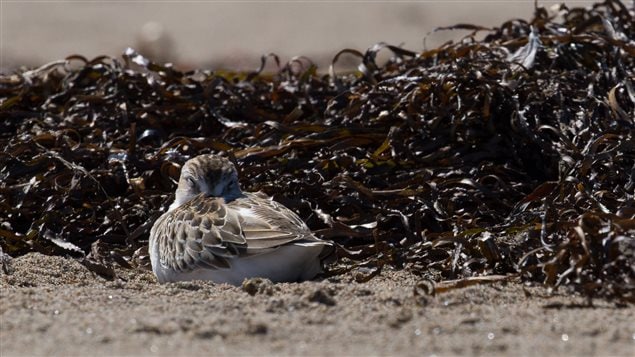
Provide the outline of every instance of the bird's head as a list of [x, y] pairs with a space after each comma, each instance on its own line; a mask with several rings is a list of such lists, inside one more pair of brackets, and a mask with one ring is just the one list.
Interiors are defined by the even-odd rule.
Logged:
[[223, 157], [212, 155], [200, 155], [187, 161], [182, 168], [174, 203], [170, 206], [170, 210], [183, 204], [199, 194], [203, 193], [211, 197], [222, 197], [227, 202], [234, 200], [242, 195], [238, 180], [238, 175], [235, 166], [227, 159]]

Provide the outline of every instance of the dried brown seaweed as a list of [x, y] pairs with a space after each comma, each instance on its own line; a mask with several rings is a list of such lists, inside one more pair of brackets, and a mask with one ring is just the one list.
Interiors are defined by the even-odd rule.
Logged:
[[[204, 70], [182, 72], [168, 64], [155, 63], [130, 49], [119, 59], [101, 57], [89, 60], [77, 55], [33, 70], [21, 70], [0, 79], [0, 247], [13, 257], [32, 251], [75, 256], [104, 276], [114, 275], [111, 265], [140, 266], [152, 222], [169, 203], [181, 165], [192, 156], [209, 152], [224, 153], [237, 162], [244, 190], [262, 190], [298, 212], [318, 235], [340, 243], [339, 261], [330, 267], [333, 274], [357, 268], [360, 282], [372, 278], [386, 264], [407, 268], [427, 279], [478, 282], [485, 276], [517, 276], [555, 286], [566, 285], [592, 296], [608, 296], [635, 302], [635, 24], [633, 11], [618, 1], [609, 0], [586, 9], [561, 7], [554, 13], [538, 7], [531, 22], [512, 20], [492, 29], [471, 25], [448, 27], [475, 31], [460, 41], [419, 53], [381, 43], [363, 53], [347, 48], [336, 55], [329, 75], [320, 75], [309, 59], [296, 57], [284, 65], [276, 55], [264, 56], [261, 68], [251, 74]], [[361, 65], [356, 73], [338, 73], [335, 65], [342, 53], [358, 57]], [[383, 66], [374, 61], [380, 50], [392, 51], [393, 57]], [[280, 70], [274, 74], [263, 73], [267, 61], [273, 59]], [[487, 34], [482, 41], [475, 38], [476, 32]]]

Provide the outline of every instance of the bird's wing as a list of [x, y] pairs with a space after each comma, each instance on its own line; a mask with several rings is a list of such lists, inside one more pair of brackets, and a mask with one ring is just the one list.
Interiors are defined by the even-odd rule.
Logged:
[[230, 268], [230, 258], [264, 253], [288, 243], [296, 241], [320, 241], [312, 235], [305, 223], [294, 213], [285, 207], [258, 194], [249, 194], [227, 203], [221, 198], [211, 198], [201, 194], [183, 205], [162, 215], [155, 224], [151, 232], [151, 240], [156, 241], [159, 246], [160, 264], [178, 271], [190, 271], [198, 268], [215, 269]]
[[302, 219], [293, 212], [284, 206], [270, 199], [265, 195], [261, 193], [245, 193], [244, 196], [228, 203], [228, 210], [237, 212], [242, 230], [248, 246], [248, 251], [255, 254], [259, 250], [273, 248], [296, 241], [306, 240], [315, 241], [319, 241], [313, 235]]
[[201, 194], [188, 202], [161, 216], [154, 225], [151, 234], [151, 240], [155, 240], [159, 246], [160, 264], [178, 271], [190, 271], [197, 268], [217, 269], [230, 267], [228, 259], [239, 255], [246, 254], [247, 244], [245, 237], [241, 230], [240, 223], [234, 212], [228, 210], [223, 198], [211, 198]]

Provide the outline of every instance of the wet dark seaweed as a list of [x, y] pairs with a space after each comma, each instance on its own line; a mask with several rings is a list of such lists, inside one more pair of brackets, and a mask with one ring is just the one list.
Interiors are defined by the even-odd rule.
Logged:
[[[151, 224], [170, 202], [182, 163], [195, 155], [212, 152], [225, 154], [237, 162], [244, 190], [261, 190], [298, 212], [318, 235], [338, 242], [338, 261], [329, 267], [331, 275], [357, 268], [359, 282], [373, 278], [385, 264], [403, 267], [434, 281], [465, 279], [439, 286], [439, 291], [480, 281], [497, 281], [516, 276], [554, 286], [568, 286], [590, 295], [635, 301], [635, 35], [633, 10], [616, 1], [606, 1], [586, 9], [561, 7], [554, 13], [538, 7], [531, 22], [512, 20], [492, 29], [465, 24], [447, 28], [475, 31], [460, 41], [419, 53], [381, 43], [363, 53], [348, 49], [339, 52], [328, 75], [320, 75], [309, 59], [296, 57], [284, 65], [276, 55], [264, 56], [262, 69], [248, 74], [205, 70], [182, 72], [168, 64], [155, 63], [128, 49], [121, 60], [102, 56], [89, 61], [78, 55], [34, 69], [0, 77], [0, 247], [15, 257], [32, 251], [76, 256], [89, 268], [105, 276], [114, 276], [111, 263], [127, 267], [147, 266], [146, 245]], [[339, 73], [336, 66], [341, 53], [358, 57], [361, 65], [356, 73]], [[391, 51], [393, 56], [384, 66], [374, 62], [378, 51]], [[278, 73], [262, 73], [267, 61], [276, 61]]]

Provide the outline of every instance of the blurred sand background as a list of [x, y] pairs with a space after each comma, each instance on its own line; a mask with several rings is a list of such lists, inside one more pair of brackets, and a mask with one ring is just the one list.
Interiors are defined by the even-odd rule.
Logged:
[[[99, 55], [119, 56], [127, 46], [135, 48], [145, 55], [163, 61], [172, 62], [183, 68], [205, 68], [256, 69], [260, 64], [260, 55], [271, 53], [277, 53], [283, 62], [300, 55], [309, 57], [324, 71], [337, 51], [346, 48], [363, 50], [381, 41], [418, 51], [428, 48], [432, 48], [452, 38], [458, 39], [467, 33], [460, 31], [447, 31], [427, 35], [436, 27], [464, 23], [493, 27], [513, 18], [531, 19], [534, 8], [534, 0], [484, 1], [304, 1], [143, 1], [108, 1], [0, 0], [0, 69], [10, 69], [19, 66], [36, 66], [74, 54], [80, 54], [90, 59]], [[588, 6], [593, 1], [565, 1], [569, 7]], [[541, 5], [548, 7], [561, 2], [540, 1]]]

